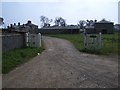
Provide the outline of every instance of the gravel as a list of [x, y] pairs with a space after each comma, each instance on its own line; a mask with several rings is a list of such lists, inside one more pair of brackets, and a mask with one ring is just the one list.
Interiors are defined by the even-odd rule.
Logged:
[[118, 86], [118, 55], [108, 56], [88, 54], [80, 52], [74, 48], [73, 43], [72, 45], [69, 41], [61, 39], [51, 37], [43, 36], [43, 39], [45, 44], [46, 50], [42, 53], [37, 56], [26, 63], [14, 69], [14, 70], [7, 74], [3, 74], [3, 80], [2, 84], [3, 88], [117, 88]]

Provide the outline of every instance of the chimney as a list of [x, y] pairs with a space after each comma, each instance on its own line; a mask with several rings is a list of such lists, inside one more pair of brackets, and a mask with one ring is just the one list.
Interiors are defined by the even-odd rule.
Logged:
[[12, 26], [14, 25], [10, 24], [10, 28], [14, 27]]
[[28, 24], [31, 24], [31, 22], [32, 21], [28, 20]]
[[25, 24], [23, 24], [22, 27], [25, 27]]
[[20, 26], [20, 22], [18, 22], [18, 26]]
[[97, 20], [94, 21], [97, 22]]
[[16, 26], [16, 23], [14, 23], [14, 26]]
[[9, 26], [6, 27], [9, 29]]

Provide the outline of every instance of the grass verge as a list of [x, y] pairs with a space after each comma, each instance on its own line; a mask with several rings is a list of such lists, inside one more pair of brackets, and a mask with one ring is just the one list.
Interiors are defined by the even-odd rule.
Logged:
[[46, 36], [56, 37], [59, 38], [66, 39], [73, 43], [76, 48], [81, 52], [83, 52], [95, 54], [102, 54], [103, 55], [108, 54], [106, 55], [111, 54], [119, 54], [120, 52], [120, 48], [117, 47], [120, 45], [120, 38], [118, 38], [119, 34], [103, 34], [102, 37], [102, 48], [100, 49], [86, 49], [84, 46], [84, 42], [83, 44], [84, 39], [82, 35], [80, 34], [50, 34]]
[[41, 53], [44, 49], [43, 45], [41, 48], [30, 47], [24, 48], [16, 49], [3, 53], [2, 54], [2, 72], [3, 74], [7, 73], [19, 65], [26, 62], [32, 58], [32, 57], [37, 56], [37, 53]]

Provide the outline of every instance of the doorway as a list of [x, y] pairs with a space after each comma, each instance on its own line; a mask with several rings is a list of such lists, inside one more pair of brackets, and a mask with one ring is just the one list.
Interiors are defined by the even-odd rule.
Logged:
[[102, 32], [102, 34], [107, 34], [107, 30], [105, 29], [103, 29]]

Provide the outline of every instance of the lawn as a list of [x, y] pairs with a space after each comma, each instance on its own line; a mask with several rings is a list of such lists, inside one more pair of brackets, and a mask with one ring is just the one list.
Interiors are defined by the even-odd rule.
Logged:
[[81, 34], [50, 34], [46, 36], [58, 37], [56, 38], [59, 38], [66, 39], [73, 43], [76, 48], [81, 52], [91, 53], [96, 54], [116, 54], [120, 53], [120, 49], [118, 47], [120, 44], [120, 38], [118, 38], [119, 34], [103, 34], [102, 37], [102, 48], [100, 49], [86, 49], [84, 46], [84, 42], [83, 44], [84, 40], [83, 35]]
[[13, 69], [21, 64], [26, 62], [35, 56], [37, 56], [37, 53], [41, 53], [44, 49], [43, 46], [40, 48], [30, 47], [24, 48], [16, 49], [3, 53], [2, 54], [2, 72], [3, 74], [7, 73]]

